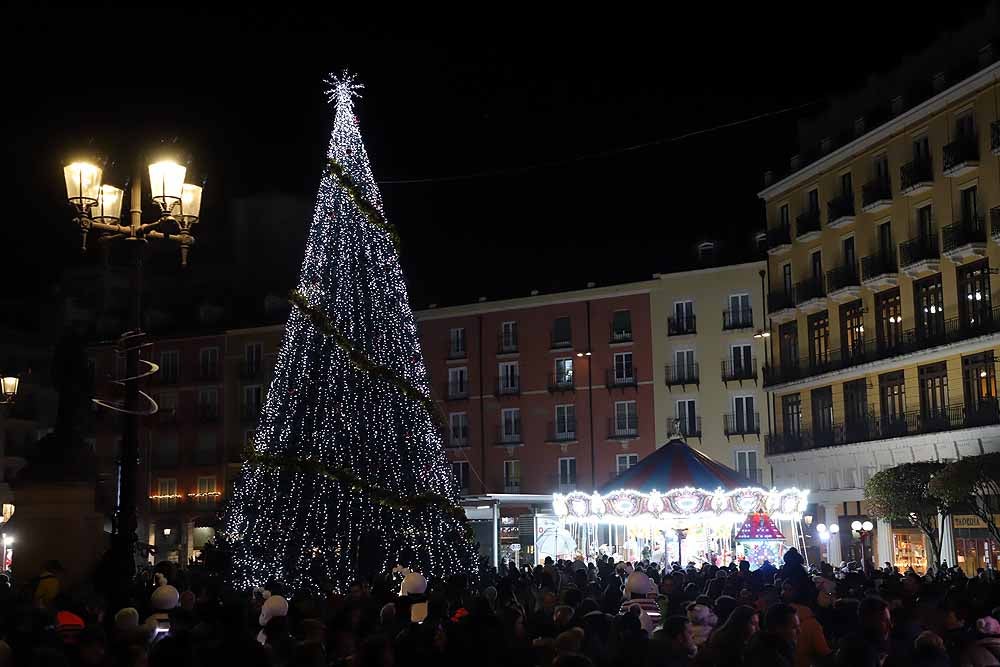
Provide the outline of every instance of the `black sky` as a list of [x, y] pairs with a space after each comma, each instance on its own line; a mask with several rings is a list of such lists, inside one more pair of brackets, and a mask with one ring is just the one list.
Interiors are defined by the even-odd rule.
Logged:
[[[0, 44], [7, 72], [3, 161], [9, 193], [0, 230], [2, 257], [15, 272], [0, 288], [2, 297], [48, 294], [64, 266], [93, 260], [78, 256], [78, 237], [62, 199], [61, 161], [87, 139], [123, 163], [162, 138], [178, 136], [209, 180], [194, 264], [219, 268], [228, 265], [228, 214], [233, 197], [273, 190], [313, 197], [332, 120], [322, 92], [325, 73], [349, 66], [367, 85], [357, 110], [377, 178], [391, 180], [501, 171], [485, 178], [382, 186], [388, 217], [399, 227], [414, 306], [523, 294], [530, 288], [582, 287], [584, 283], [640, 278], [670, 269], [678, 252], [703, 237], [744, 238], [747, 229], [763, 227], [762, 209], [756, 198], [764, 168], [785, 164], [794, 150], [795, 121], [816, 107], [641, 150], [593, 159], [575, 158], [657, 140], [816, 100], [860, 84], [982, 9], [982, 2], [930, 22], [910, 4], [844, 3], [790, 27], [787, 8], [757, 13], [701, 3], [702, 7], [657, 17], [624, 7], [617, 18], [606, 8], [591, 17], [492, 16], [404, 17], [358, 20], [280, 8], [224, 14], [189, 9], [171, 12], [98, 10], [46, 11], [9, 17]], [[247, 290], [286, 289], [267, 283], [267, 267], [260, 267]], [[508, 168], [551, 163], [559, 166], [502, 172]]]

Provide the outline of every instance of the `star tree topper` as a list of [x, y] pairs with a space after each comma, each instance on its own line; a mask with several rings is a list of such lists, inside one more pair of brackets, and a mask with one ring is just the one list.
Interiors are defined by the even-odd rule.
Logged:
[[339, 75], [332, 73], [323, 81], [328, 87], [325, 92], [328, 97], [328, 101], [336, 105], [345, 104], [352, 108], [354, 96], [360, 98], [358, 91], [364, 88], [364, 85], [357, 81], [357, 76], [345, 69]]

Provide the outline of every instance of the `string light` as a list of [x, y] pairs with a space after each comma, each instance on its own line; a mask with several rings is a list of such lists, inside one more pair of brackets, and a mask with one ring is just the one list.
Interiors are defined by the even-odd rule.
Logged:
[[[278, 579], [291, 589], [319, 590], [323, 584], [343, 593], [363, 573], [381, 573], [400, 563], [433, 578], [476, 572], [477, 557], [459, 519], [433, 507], [390, 510], [348, 483], [313, 473], [257, 464], [246, 464], [236, 482], [232, 498], [224, 513], [223, 535], [233, 543], [232, 584], [245, 589]], [[430, 413], [419, 402], [407, 398], [399, 387], [353, 364], [348, 352], [318, 328], [300, 308], [290, 310], [272, 380], [252, 442], [254, 453], [317, 462], [331, 469], [349, 468], [356, 477], [404, 499], [432, 493], [458, 501], [457, 488], [440, 434]], [[375, 226], [329, 172], [321, 180], [297, 288], [313, 307], [321, 308], [352, 348], [376, 365], [387, 367], [426, 397], [430, 386], [398, 256], [385, 227]], [[329, 98], [336, 111], [327, 156], [349, 173], [364, 201], [382, 214], [382, 203], [352, 107], [362, 86], [346, 71], [327, 80]]]

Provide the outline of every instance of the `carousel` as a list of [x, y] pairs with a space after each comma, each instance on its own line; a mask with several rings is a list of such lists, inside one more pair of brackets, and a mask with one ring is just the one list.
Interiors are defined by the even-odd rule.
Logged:
[[[727, 564], [733, 560], [749, 559], [754, 567], [759, 565], [761, 551], [752, 540], [737, 541], [739, 530], [748, 520], [759, 526], [761, 516], [784, 525], [793, 541], [802, 535], [801, 519], [807, 504], [808, 492], [794, 488], [782, 490], [761, 488], [736, 471], [717, 462], [679, 439], [673, 439], [595, 493], [573, 492], [553, 495], [553, 509], [571, 538], [562, 540], [564, 547], [573, 546], [572, 552], [558, 555], [570, 559], [581, 557], [589, 561], [602, 554], [629, 561], [647, 559], [664, 564], [689, 562]], [[769, 535], [768, 551], [782, 551], [786, 539], [777, 526]], [[774, 543], [781, 539], [781, 547]]]

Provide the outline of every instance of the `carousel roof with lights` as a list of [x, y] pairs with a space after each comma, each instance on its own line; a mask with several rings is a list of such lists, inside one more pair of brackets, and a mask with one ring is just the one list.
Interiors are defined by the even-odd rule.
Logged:
[[603, 494], [623, 488], [642, 492], [661, 491], [684, 488], [697, 488], [709, 490], [721, 489], [729, 491], [754, 485], [749, 479], [736, 471], [716, 461], [679, 439], [674, 438], [668, 442], [605, 486], [599, 491]]

